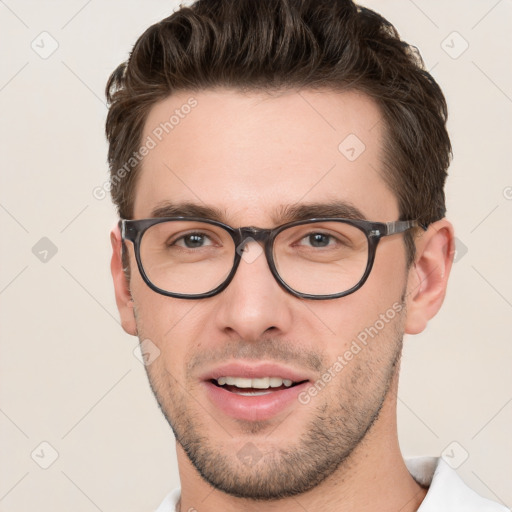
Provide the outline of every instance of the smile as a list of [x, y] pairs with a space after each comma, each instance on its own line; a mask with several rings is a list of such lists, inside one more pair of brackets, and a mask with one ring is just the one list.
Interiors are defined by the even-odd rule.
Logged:
[[261, 421], [270, 420], [290, 413], [291, 409], [303, 407], [298, 400], [298, 395], [314, 380], [314, 376], [290, 367], [268, 362], [240, 361], [234, 361], [210, 370], [199, 376], [208, 400], [216, 414], [239, 420], [252, 421]]
[[213, 380], [213, 383], [222, 388], [242, 396], [260, 396], [276, 392], [280, 390], [290, 388], [300, 383], [298, 382], [294, 382], [290, 379], [285, 379], [278, 377], [247, 378], [243, 377], [224, 376]]

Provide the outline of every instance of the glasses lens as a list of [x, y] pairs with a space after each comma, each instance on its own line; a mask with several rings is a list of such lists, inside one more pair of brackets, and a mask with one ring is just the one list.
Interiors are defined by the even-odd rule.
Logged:
[[358, 228], [342, 222], [319, 222], [299, 225], [287, 228], [279, 233], [274, 242], [274, 260], [278, 273], [286, 284], [297, 292], [312, 295], [323, 295], [338, 294], [348, 290], [357, 285], [363, 276], [368, 262], [368, 240], [364, 232]]
[[190, 295], [206, 293], [214, 289], [226, 279], [232, 268], [235, 254], [235, 245], [229, 233], [221, 227], [207, 223], [191, 221], [167, 221], [152, 226], [146, 230], [142, 237], [140, 245], [140, 256], [142, 265], [149, 280], [157, 287], [167, 292]]

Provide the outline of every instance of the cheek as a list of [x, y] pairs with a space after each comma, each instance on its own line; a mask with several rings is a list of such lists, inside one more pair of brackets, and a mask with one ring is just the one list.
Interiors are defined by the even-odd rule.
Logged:
[[[400, 300], [407, 283], [406, 256], [406, 249], [402, 235], [395, 235], [391, 237], [382, 239], [377, 249], [374, 263], [372, 271], [368, 279], [363, 288], [368, 296], [373, 297], [388, 308], [395, 300]], [[389, 303], [390, 298], [392, 303], [386, 305], [386, 301]]]
[[184, 372], [183, 361], [187, 361], [187, 355], [195, 353], [201, 349], [202, 337], [207, 324], [201, 301], [175, 299], [158, 294], [152, 290], [137, 275], [132, 284], [132, 294], [135, 304], [135, 310], [138, 333], [140, 341], [148, 339], [157, 346], [161, 356], [157, 366], [163, 366], [177, 378]]
[[400, 299], [401, 294], [399, 292], [384, 294], [381, 289], [379, 294], [363, 293], [364, 287], [352, 295], [333, 301], [328, 306], [323, 304], [319, 308], [315, 303], [309, 307], [315, 319], [321, 319], [323, 329], [314, 328], [310, 325], [309, 329], [315, 341], [312, 349], [326, 353], [329, 360], [334, 360], [347, 351], [358, 352], [354, 344], [364, 346], [364, 344], [376, 338], [389, 337], [394, 337], [396, 330], [396, 323], [403, 308]]
[[[394, 339], [400, 329], [401, 316], [404, 308], [402, 300], [405, 290], [407, 279], [405, 268], [405, 253], [400, 245], [401, 241], [396, 244], [394, 239], [389, 247], [380, 247], [371, 273], [368, 279], [362, 287], [351, 295], [331, 301], [312, 301], [307, 305], [316, 323], [312, 321], [309, 326], [310, 332], [316, 331], [314, 338], [319, 342], [316, 348], [325, 351], [330, 359], [335, 360], [337, 356], [351, 350], [355, 343], [362, 346], [376, 339]], [[357, 346], [353, 351], [357, 351]], [[319, 345], [323, 342], [324, 346]]]
[[135, 313], [139, 337], [141, 341], [145, 339], [149, 339], [158, 346], [161, 351], [166, 351], [173, 332], [173, 327], [178, 325], [180, 317], [180, 312], [175, 308], [169, 307], [168, 298], [153, 291], [145, 284], [139, 276], [132, 276], [131, 290], [135, 306]]

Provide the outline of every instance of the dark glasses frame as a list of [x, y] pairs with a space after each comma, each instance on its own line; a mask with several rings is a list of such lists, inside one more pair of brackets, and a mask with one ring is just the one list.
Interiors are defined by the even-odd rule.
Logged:
[[[267, 262], [272, 274], [280, 286], [289, 293], [299, 298], [317, 300], [324, 300], [338, 298], [349, 295], [361, 288], [368, 278], [372, 269], [378, 244], [383, 237], [405, 232], [411, 229], [419, 227], [426, 231], [427, 227], [414, 220], [386, 222], [378, 222], [331, 217], [315, 218], [296, 221], [284, 224], [272, 229], [263, 229], [255, 227], [246, 227], [234, 228], [221, 222], [205, 218], [180, 216], [181, 217], [166, 217], [135, 220], [120, 219], [119, 224], [124, 249], [124, 242], [129, 241], [133, 243], [138, 270], [146, 284], [154, 291], [165, 296], [186, 299], [199, 299], [211, 297], [223, 291], [231, 282], [241, 261], [244, 247], [250, 241], [263, 242]], [[273, 246], [275, 238], [285, 229], [300, 225], [321, 222], [338, 222], [348, 224], [357, 228], [366, 235], [368, 242], [368, 258], [366, 268], [361, 278], [357, 284], [348, 290], [336, 294], [322, 295], [307, 294], [298, 292], [286, 284], [279, 274], [275, 265], [273, 253]], [[140, 254], [140, 246], [144, 233], [151, 227], [160, 223], [174, 221], [191, 221], [209, 224], [222, 228], [230, 234], [235, 245], [234, 261], [231, 271], [223, 282], [211, 291], [200, 294], [185, 294], [170, 292], [162, 289], [153, 284], [148, 277], [143, 267]]]

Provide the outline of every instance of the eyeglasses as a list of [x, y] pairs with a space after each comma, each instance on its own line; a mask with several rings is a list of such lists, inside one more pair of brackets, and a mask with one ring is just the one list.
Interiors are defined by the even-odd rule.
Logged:
[[167, 217], [139, 220], [123, 220], [119, 222], [123, 241], [132, 241], [139, 271], [146, 284], [154, 291], [166, 296], [187, 299], [196, 299], [214, 296], [226, 288], [233, 278], [242, 259], [250, 263], [254, 255], [249, 258], [248, 244], [254, 242], [262, 244], [268, 265], [274, 277], [283, 288], [294, 296], [307, 299], [334, 299], [353, 293], [365, 283], [372, 269], [377, 246], [382, 237], [398, 234], [417, 227], [426, 228], [414, 220], [389, 222], [384, 223], [340, 218], [317, 218], [292, 222], [270, 229], [248, 227], [234, 228], [217, 221], [194, 217]]

